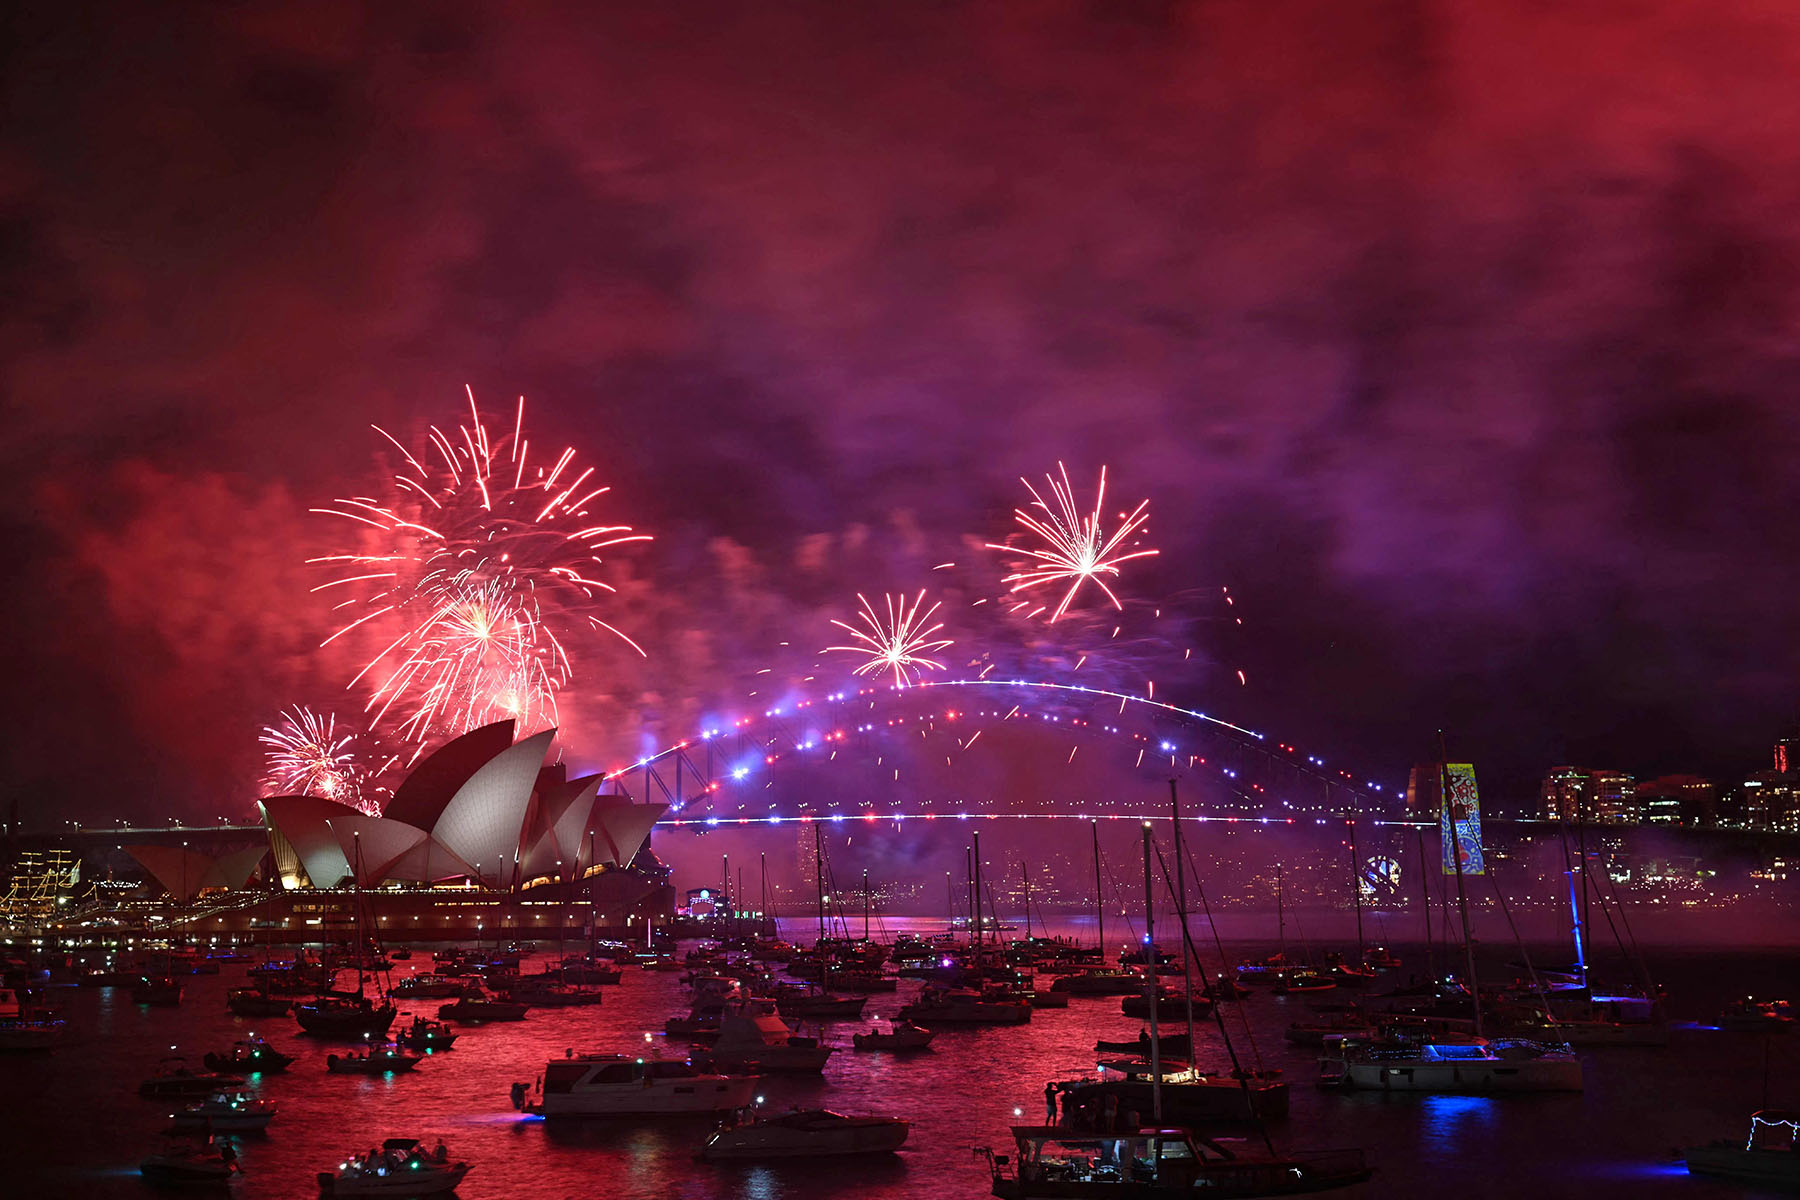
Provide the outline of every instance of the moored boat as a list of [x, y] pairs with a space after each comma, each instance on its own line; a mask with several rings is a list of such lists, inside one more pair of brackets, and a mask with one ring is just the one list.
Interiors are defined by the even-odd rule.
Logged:
[[416, 1016], [411, 1024], [401, 1029], [395, 1036], [395, 1041], [406, 1048], [426, 1053], [451, 1050], [459, 1035], [442, 1022]]
[[139, 1095], [147, 1097], [165, 1097], [205, 1095], [219, 1089], [240, 1087], [244, 1082], [241, 1076], [220, 1072], [197, 1073], [188, 1068], [182, 1058], [172, 1056], [162, 1059], [151, 1076], [139, 1085]]
[[276, 1102], [256, 1098], [243, 1088], [226, 1088], [211, 1093], [203, 1099], [172, 1114], [173, 1127], [178, 1130], [199, 1130], [217, 1132], [263, 1131], [277, 1114]]
[[321, 996], [312, 1001], [298, 1004], [294, 1007], [294, 1014], [303, 1031], [316, 1036], [357, 1038], [373, 1035], [384, 1035], [394, 1019], [395, 1009], [391, 1002], [373, 1003], [368, 997], [355, 993], [334, 993]]
[[694, 1063], [703, 1069], [745, 1073], [815, 1074], [821, 1073], [833, 1050], [814, 1038], [794, 1036], [766, 1001], [750, 1000], [724, 1013], [718, 1038], [708, 1048], [695, 1052]]
[[133, 1003], [162, 1007], [172, 1007], [180, 1004], [184, 988], [179, 980], [169, 975], [141, 976], [129, 988]]
[[1795, 1140], [1800, 1127], [1800, 1110], [1763, 1110], [1753, 1113], [1748, 1141], [1728, 1139], [1686, 1149], [1683, 1154], [1689, 1173], [1730, 1180], [1743, 1184], [1786, 1191], [1800, 1190], [1800, 1140]]
[[368, 1197], [410, 1197], [445, 1194], [454, 1191], [472, 1167], [466, 1162], [452, 1162], [441, 1140], [432, 1151], [426, 1151], [419, 1140], [410, 1138], [388, 1138], [376, 1152], [352, 1155], [339, 1163], [337, 1172], [320, 1172], [315, 1176], [320, 1192], [328, 1196]]
[[723, 1112], [744, 1107], [752, 1101], [758, 1080], [753, 1076], [712, 1074], [684, 1061], [636, 1058], [618, 1054], [571, 1055], [547, 1061], [536, 1086], [515, 1082], [511, 1092], [516, 1109], [545, 1117], [590, 1116], [641, 1117]]
[[522, 1002], [498, 999], [477, 988], [468, 988], [456, 1001], [438, 1008], [438, 1019], [453, 1020], [462, 1023], [483, 1023], [493, 1021], [523, 1021], [530, 1006]]
[[187, 1187], [228, 1185], [238, 1173], [235, 1150], [228, 1143], [215, 1143], [210, 1137], [202, 1140], [184, 1139], [171, 1139], [157, 1152], [140, 1162], [140, 1174], [145, 1181], [154, 1185]]
[[253, 1033], [248, 1038], [234, 1043], [230, 1051], [223, 1053], [207, 1052], [203, 1057], [203, 1063], [210, 1071], [242, 1075], [283, 1072], [294, 1061], [293, 1057], [277, 1051]]
[[987, 1154], [993, 1195], [1004, 1200], [1174, 1200], [1178, 1197], [1253, 1197], [1307, 1194], [1351, 1186], [1368, 1180], [1373, 1174], [1359, 1149], [1257, 1155], [1244, 1149], [1227, 1149], [1216, 1142], [1176, 1128], [1144, 1129], [1125, 1132], [1088, 1132], [1049, 1127], [1013, 1126], [1016, 1155]]
[[865, 1033], [855, 1033], [851, 1039], [856, 1049], [893, 1051], [923, 1049], [929, 1046], [935, 1034], [934, 1030], [902, 1021], [894, 1022], [887, 1030], [876, 1027]]
[[913, 1002], [903, 1007], [898, 1014], [900, 1019], [922, 1025], [947, 1024], [1022, 1024], [1030, 1021], [1032, 1009], [1028, 1003], [985, 999], [980, 993], [964, 989], [944, 989], [928, 988]]
[[274, 1018], [288, 1016], [292, 1008], [292, 1001], [254, 988], [243, 988], [230, 990], [227, 995], [227, 1009], [236, 1015], [251, 1018]]
[[744, 1122], [729, 1122], [711, 1135], [703, 1146], [699, 1157], [710, 1161], [834, 1157], [893, 1153], [907, 1141], [910, 1123], [896, 1118], [868, 1116], [849, 1116], [826, 1110], [804, 1110], [766, 1118], [755, 1116]]
[[391, 1042], [359, 1050], [353, 1050], [344, 1055], [331, 1054], [326, 1057], [327, 1072], [336, 1074], [383, 1075], [412, 1071], [423, 1058], [422, 1054]]
[[1328, 1048], [1320, 1060], [1322, 1086], [1361, 1090], [1438, 1092], [1555, 1092], [1583, 1090], [1582, 1062], [1564, 1045], [1502, 1039], [1491, 1044], [1475, 1043], [1448, 1044], [1400, 1038], [1345, 1039]]

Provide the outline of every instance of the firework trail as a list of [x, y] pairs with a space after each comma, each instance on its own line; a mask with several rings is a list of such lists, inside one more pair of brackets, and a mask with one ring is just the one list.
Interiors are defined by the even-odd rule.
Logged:
[[594, 518], [590, 508], [611, 489], [594, 483], [595, 467], [579, 467], [573, 447], [535, 465], [523, 424], [523, 397], [510, 430], [494, 436], [484, 423], [470, 391], [468, 420], [451, 435], [432, 425], [427, 449], [416, 456], [384, 429], [374, 427], [405, 459], [390, 499], [347, 497], [315, 512], [338, 516], [376, 531], [366, 552], [337, 554], [309, 560], [339, 573], [314, 591], [344, 588], [352, 595], [336, 607], [351, 617], [325, 644], [379, 619], [381, 630], [400, 630], [370, 658], [351, 686], [368, 679], [371, 692], [365, 708], [379, 721], [394, 719], [402, 737], [421, 743], [434, 734], [454, 735], [504, 716], [516, 717], [525, 732], [557, 721], [556, 694], [573, 676], [566, 645], [572, 632], [605, 631], [643, 654], [636, 642], [593, 611], [598, 599], [615, 589], [595, 576], [604, 550], [650, 537]]
[[925, 592], [923, 588], [909, 604], [904, 594], [884, 596], [886, 615], [885, 622], [866, 597], [858, 593], [864, 630], [834, 618], [831, 623], [847, 631], [858, 644], [825, 647], [825, 652], [842, 651], [865, 655], [867, 660], [852, 669], [854, 675], [871, 675], [892, 670], [896, 686], [905, 686], [926, 669], [943, 670], [945, 665], [926, 656], [954, 644], [950, 639], [934, 639], [934, 635], [944, 627], [942, 623], [928, 624], [941, 605], [938, 601], [921, 613]]
[[1016, 571], [1003, 579], [1015, 593], [1044, 584], [1068, 582], [1068, 589], [1050, 616], [1051, 624], [1063, 618], [1085, 582], [1092, 579], [1117, 609], [1123, 606], [1103, 576], [1118, 576], [1123, 562], [1158, 554], [1154, 549], [1122, 551], [1135, 534], [1141, 537], [1148, 520], [1148, 500], [1142, 501], [1131, 513], [1120, 515], [1120, 524], [1109, 534], [1104, 531], [1102, 516], [1106, 484], [1106, 469], [1102, 466], [1092, 514], [1083, 516], [1078, 509], [1065, 465], [1058, 462], [1058, 475], [1045, 475], [1054, 506], [1027, 480], [1021, 479], [1034, 500], [1029, 507], [1015, 510], [1016, 522], [1044, 544], [1038, 548], [989, 543], [987, 547], [1022, 557]]
[[364, 795], [370, 775], [351, 749], [358, 738], [355, 733], [339, 734], [335, 718], [300, 706], [282, 712], [280, 723], [265, 728], [258, 740], [265, 748], [264, 795], [313, 795], [336, 801], [373, 815], [379, 815], [372, 796]]

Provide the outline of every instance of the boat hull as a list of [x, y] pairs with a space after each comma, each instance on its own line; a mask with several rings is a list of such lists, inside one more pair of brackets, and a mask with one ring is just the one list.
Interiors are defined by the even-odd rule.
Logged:
[[681, 1081], [682, 1091], [662, 1086], [646, 1087], [636, 1084], [549, 1095], [531, 1109], [547, 1118], [572, 1117], [671, 1117], [722, 1112], [748, 1105], [753, 1101], [758, 1081], [751, 1076], [711, 1080]]
[[1345, 1063], [1339, 1085], [1352, 1090], [1473, 1093], [1506, 1092], [1578, 1092], [1583, 1090], [1582, 1069], [1579, 1060], [1563, 1059], [1546, 1061], [1432, 1061]]
[[1717, 1144], [1687, 1149], [1684, 1154], [1689, 1173], [1727, 1179], [1740, 1183], [1800, 1191], [1800, 1156], [1791, 1151], [1751, 1150], [1739, 1144]]
[[909, 1126], [904, 1122], [872, 1122], [846, 1129], [811, 1133], [756, 1125], [716, 1133], [702, 1149], [701, 1157], [710, 1161], [735, 1161], [849, 1156], [894, 1153], [907, 1141]]

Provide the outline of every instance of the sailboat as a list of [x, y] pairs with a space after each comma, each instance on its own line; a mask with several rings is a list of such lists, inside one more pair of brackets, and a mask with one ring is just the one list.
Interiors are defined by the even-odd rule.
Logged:
[[[1448, 856], [1454, 867], [1475, 1039], [1472, 1043], [1433, 1039], [1431, 1035], [1391, 1032], [1373, 1037], [1347, 1037], [1330, 1044], [1320, 1060], [1321, 1086], [1358, 1090], [1437, 1092], [1535, 1092], [1582, 1091], [1582, 1065], [1568, 1044], [1521, 1039], [1484, 1040], [1482, 998], [1476, 974], [1464, 876], [1462, 848], [1457, 845]], [[1450, 773], [1440, 740], [1441, 794], [1445, 805], [1454, 804]], [[1458, 818], [1451, 813], [1452, 827]]]
[[[1207, 1093], [1222, 1095], [1224, 1089], [1202, 1088], [1163, 1071], [1156, 1018], [1152, 1015], [1149, 1032], [1151, 1059], [1147, 1076], [1119, 1084], [1075, 1085], [1066, 1101], [1079, 1113], [1094, 1114], [1096, 1099], [1112, 1098], [1113, 1104], [1099, 1106], [1100, 1120], [1066, 1122], [1067, 1127], [1013, 1126], [1016, 1155], [999, 1155], [984, 1149], [992, 1181], [992, 1194], [1005, 1200], [1036, 1200], [1050, 1197], [1101, 1200], [1158, 1200], [1197, 1196], [1246, 1197], [1292, 1195], [1327, 1191], [1364, 1182], [1374, 1174], [1359, 1149], [1282, 1154], [1264, 1137], [1265, 1150], [1233, 1146], [1170, 1125], [1209, 1119], [1183, 1114], [1171, 1106]], [[1154, 948], [1151, 827], [1145, 822], [1144, 843], [1147, 920], [1146, 947]], [[1234, 1094], [1253, 1097], [1252, 1080], [1230, 1080]], [[1191, 963], [1192, 947], [1182, 910], [1183, 943]], [[1082, 1094], [1083, 1087], [1118, 1089], [1110, 1092]], [[1107, 1122], [1104, 1114], [1115, 1104], [1119, 1117]], [[1132, 1119], [1148, 1112], [1148, 1127]], [[1177, 908], [1185, 909], [1178, 884]], [[1134, 1107], [1147, 1099], [1148, 1109]], [[1258, 1119], [1252, 1104], [1249, 1119]]]
[[[385, 1034], [395, 1018], [395, 1006], [384, 997], [379, 1005], [368, 998], [364, 990], [364, 972], [359, 964], [356, 969], [357, 983], [355, 992], [333, 990], [328, 985], [314, 1000], [294, 1005], [294, 1014], [303, 1031], [317, 1036], [351, 1038]], [[354, 892], [357, 946], [366, 946], [363, 930], [364, 906], [362, 902], [360, 836], [356, 834], [355, 849]]]

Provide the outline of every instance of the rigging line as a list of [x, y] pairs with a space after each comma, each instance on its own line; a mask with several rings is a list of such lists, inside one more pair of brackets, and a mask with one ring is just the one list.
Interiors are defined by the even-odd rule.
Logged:
[[[1229, 964], [1216, 923], [1213, 916], [1191, 845], [1186, 845], [1184, 849], [1200, 901], [1220, 959], [1220, 996], [1223, 997]], [[1238, 1010], [1258, 1073], [1262, 1072], [1263, 1064], [1245, 1004], [1239, 999]], [[1239, 984], [1233, 979], [1230, 981], [1234, 995]]]

